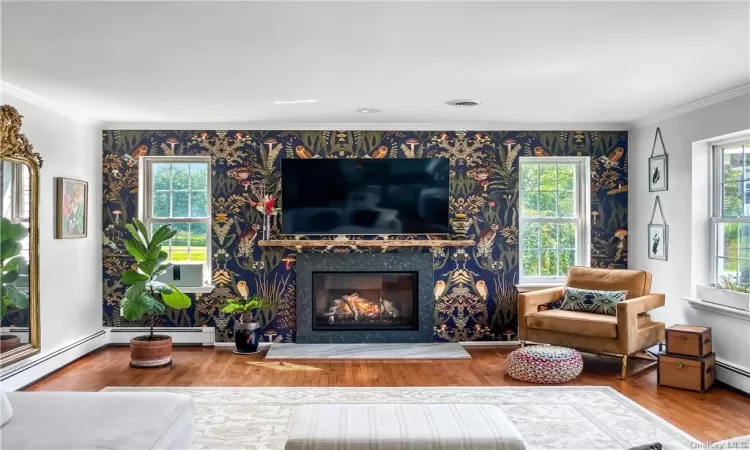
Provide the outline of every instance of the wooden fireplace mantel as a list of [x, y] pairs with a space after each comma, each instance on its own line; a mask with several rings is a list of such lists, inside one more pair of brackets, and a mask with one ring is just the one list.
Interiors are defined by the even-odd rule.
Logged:
[[460, 240], [438, 239], [421, 239], [407, 240], [391, 239], [387, 240], [383, 239], [363, 240], [365, 239], [351, 240], [308, 240], [286, 239], [280, 239], [278, 240], [262, 240], [257, 243], [261, 247], [311, 248], [330, 247], [371, 247], [382, 248], [405, 247], [467, 247], [475, 245], [475, 241], [466, 239]]

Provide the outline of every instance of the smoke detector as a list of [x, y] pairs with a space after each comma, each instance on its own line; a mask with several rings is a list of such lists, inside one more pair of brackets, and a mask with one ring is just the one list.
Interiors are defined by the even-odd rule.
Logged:
[[481, 100], [471, 99], [457, 99], [455, 100], [450, 100], [445, 103], [449, 105], [458, 108], [464, 108], [473, 107], [477, 106], [483, 102]]

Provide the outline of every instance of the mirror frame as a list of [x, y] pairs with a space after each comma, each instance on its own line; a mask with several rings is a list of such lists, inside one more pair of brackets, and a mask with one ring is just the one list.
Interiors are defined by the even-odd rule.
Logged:
[[0, 367], [4, 367], [29, 357], [40, 352], [41, 336], [39, 290], [39, 245], [38, 216], [39, 182], [39, 170], [42, 166], [43, 160], [39, 154], [33, 152], [33, 148], [24, 134], [20, 132], [22, 117], [15, 108], [9, 105], [1, 105], [0, 110], [0, 160], [4, 160], [24, 164], [29, 169], [30, 183], [30, 199], [29, 242], [30, 246], [29, 255], [29, 343], [20, 346], [0, 355]]

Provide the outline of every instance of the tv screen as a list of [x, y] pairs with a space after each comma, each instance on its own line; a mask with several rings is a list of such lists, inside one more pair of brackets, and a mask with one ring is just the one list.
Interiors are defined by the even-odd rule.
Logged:
[[449, 234], [449, 160], [438, 158], [426, 159], [282, 159], [282, 234], [339, 234], [360, 235], [383, 234]]

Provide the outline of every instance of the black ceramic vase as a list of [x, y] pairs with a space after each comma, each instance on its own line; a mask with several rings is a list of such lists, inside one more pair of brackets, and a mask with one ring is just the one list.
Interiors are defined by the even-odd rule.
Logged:
[[235, 323], [234, 334], [236, 349], [233, 353], [242, 354], [248, 354], [257, 353], [261, 335], [261, 326], [260, 322], [251, 322], [249, 323]]

